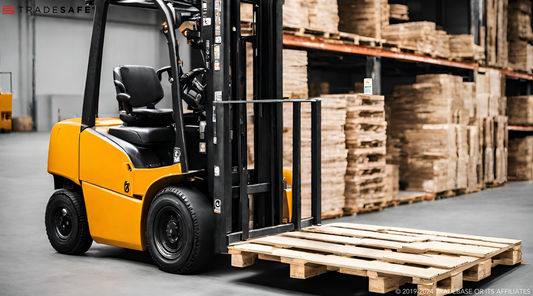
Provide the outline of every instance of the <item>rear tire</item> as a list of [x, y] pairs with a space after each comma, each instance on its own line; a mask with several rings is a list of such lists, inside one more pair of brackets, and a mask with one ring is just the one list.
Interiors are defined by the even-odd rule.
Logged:
[[85, 206], [84, 201], [82, 196], [76, 192], [62, 189], [64, 190], [57, 190], [50, 198], [47, 205], [45, 215], [45, 225], [48, 238], [51, 244], [56, 251], [63, 254], [74, 255], [79, 255], [84, 253], [89, 249], [92, 244], [92, 238], [90, 234]]
[[170, 186], [161, 190], [153, 200], [147, 215], [147, 226], [146, 233], [148, 248], [152, 258], [158, 267], [163, 271], [172, 273], [185, 274], [193, 273], [199, 270], [207, 264], [213, 254], [214, 246], [213, 241], [214, 227], [212, 207], [206, 197], [195, 188]]

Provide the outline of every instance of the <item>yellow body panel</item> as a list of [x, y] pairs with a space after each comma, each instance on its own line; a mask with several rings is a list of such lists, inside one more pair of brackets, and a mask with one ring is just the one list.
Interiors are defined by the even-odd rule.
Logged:
[[[133, 185], [133, 164], [123, 149], [113, 142], [89, 127], [83, 131], [80, 136], [80, 162], [79, 177], [81, 181], [99, 186], [112, 191], [131, 197], [134, 193], [131, 189]], [[124, 186], [127, 181], [130, 186]]]
[[79, 181], [78, 170], [79, 160], [78, 156], [79, 146], [79, 139], [81, 124], [80, 119], [72, 119], [59, 122], [53, 128], [50, 137], [48, 160], [48, 173], [61, 176], [73, 181], [76, 184], [80, 185]]
[[133, 194], [140, 196], [145, 196], [150, 186], [159, 180], [163, 179], [177, 176], [182, 174], [181, 165], [179, 163], [174, 165], [165, 167], [145, 169], [133, 169], [135, 183], [133, 189]]
[[[61, 176], [73, 181], [76, 184], [80, 185], [79, 176], [79, 140], [81, 128], [81, 118], [70, 119], [59, 122], [53, 126], [50, 138], [48, 161], [48, 173]], [[96, 126], [122, 125], [121, 119], [111, 118], [106, 119], [96, 119]]]
[[12, 114], [12, 94], [8, 93], [10, 94], [0, 94], [0, 130], [8, 131], [11, 132], [12, 128], [12, 120], [11, 122]]
[[98, 243], [138, 250], [143, 250], [140, 221], [142, 213], [142, 202], [118, 193], [88, 183], [82, 182], [82, 186], [83, 190], [90, 231], [92, 238]]
[[[104, 136], [109, 126], [118, 124], [114, 119], [98, 121], [96, 129], [87, 129], [82, 132], [80, 138], [80, 174], [91, 234], [96, 242], [138, 250], [146, 250], [145, 227], [145, 221], [152, 199], [163, 187], [188, 180], [182, 173], [180, 164], [158, 168], [136, 168], [122, 148]], [[128, 191], [126, 191], [125, 182], [129, 183]], [[119, 119], [118, 123], [123, 124]]]

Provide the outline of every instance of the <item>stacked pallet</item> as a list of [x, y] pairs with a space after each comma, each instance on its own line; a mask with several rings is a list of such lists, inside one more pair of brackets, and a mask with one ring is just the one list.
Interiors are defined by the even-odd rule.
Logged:
[[526, 181], [533, 180], [533, 137], [529, 136], [524, 138], [511, 139], [509, 142], [509, 163], [508, 172], [509, 180], [522, 181]]
[[457, 60], [467, 60], [480, 61], [485, 59], [484, 48], [475, 44], [473, 35], [468, 35], [464, 34], [462, 35], [449, 35], [450, 57]]
[[419, 53], [439, 57], [448, 58], [450, 54], [449, 38], [447, 36], [445, 31], [437, 30], [435, 22], [422, 21], [424, 22], [413, 22], [390, 25], [384, 28], [382, 36], [388, 42], [396, 44], [404, 48], [413, 50]]
[[309, 85], [309, 96], [312, 97], [319, 97], [324, 94], [329, 94], [330, 92], [330, 84], [327, 82], [310, 82]]
[[343, 32], [353, 33], [358, 35], [380, 39], [382, 38], [382, 29], [389, 24], [389, 6], [386, 0], [339, 0], [339, 30]]
[[521, 71], [530, 73], [533, 69], [533, 46], [528, 41], [522, 40], [509, 40], [509, 67], [514, 70]]
[[[304, 99], [308, 98], [307, 78], [307, 52], [303, 51], [287, 49], [283, 49], [283, 94], [284, 98], [295, 99]], [[288, 167], [292, 167], [292, 105], [287, 103], [283, 105], [284, 125], [283, 145], [284, 157], [284, 166]], [[254, 153], [253, 122], [253, 108], [252, 104], [248, 104], [247, 108], [248, 118], [247, 132], [248, 152], [248, 162], [253, 165]], [[252, 50], [249, 46], [247, 49], [247, 100], [253, 100], [253, 61]]]
[[391, 112], [388, 116], [389, 121], [388, 140], [391, 144], [387, 146], [389, 157], [387, 162], [400, 165], [400, 182], [406, 190], [431, 192], [436, 193], [452, 190], [468, 188], [470, 178], [472, 183], [476, 179], [471, 172], [477, 169], [477, 158], [469, 156], [478, 154], [475, 141], [469, 139], [476, 133], [468, 125], [471, 121], [471, 106], [465, 106], [463, 96], [473, 95], [473, 88], [471, 84], [465, 87], [461, 77], [449, 75], [419, 75], [416, 84], [410, 85], [396, 86], [393, 96], [387, 100], [387, 110]]
[[513, 97], [509, 97], [507, 103], [508, 110], [509, 124], [516, 125], [533, 125], [533, 96], [517, 96]]
[[488, 65], [497, 67], [506, 68], [508, 63], [507, 25], [507, 19], [508, 0], [486, 0], [485, 4], [486, 14], [486, 28], [482, 28], [482, 36], [485, 36], [484, 44], [486, 49], [486, 61]]
[[245, 22], [250, 23], [248, 22], [253, 22], [253, 5], [251, 4], [242, 3], [240, 4], [241, 18], [241, 22]]
[[390, 4], [390, 19], [400, 20], [405, 21], [409, 21], [409, 16], [408, 7], [407, 5], [395, 4]]
[[386, 186], [385, 193], [386, 201], [390, 204], [397, 204], [399, 200], [399, 167], [400, 166], [396, 165], [386, 164], [385, 179]]
[[529, 72], [533, 70], [533, 47], [530, 43], [533, 37], [531, 23], [532, 3], [528, 0], [520, 0], [515, 2], [509, 3], [508, 16], [508, 33], [509, 67], [515, 70]]
[[312, 30], [331, 33], [337, 33], [339, 20], [337, 4], [337, 0], [313, 0], [309, 1], [297, 0], [286, 0], [283, 9], [283, 26], [291, 28]]
[[[321, 102], [322, 118], [321, 134], [322, 146], [321, 162], [322, 178], [322, 218], [339, 217], [342, 215], [345, 202], [344, 197], [345, 185], [344, 180], [346, 172], [347, 162], [347, 154], [344, 127], [346, 123], [346, 98], [342, 95], [324, 95]], [[302, 166], [301, 185], [301, 191], [302, 217], [307, 217], [311, 216], [311, 132], [311, 104], [307, 103], [302, 103], [302, 136], [301, 140], [302, 146], [301, 162]], [[290, 152], [292, 155], [292, 147]]]
[[339, 20], [337, 0], [314, 0], [310, 1], [307, 1], [309, 9], [309, 29], [312, 30], [322, 31], [330, 33], [337, 33]]
[[532, 4], [530, 0], [518, 0], [508, 4], [508, 39], [511, 40], [531, 40], [533, 36], [531, 24]]
[[387, 124], [385, 120], [384, 97], [370, 95], [355, 94], [346, 96], [347, 102], [347, 112], [345, 132], [346, 136], [346, 146], [348, 150], [348, 165], [346, 173], [346, 187], [345, 194], [346, 202], [344, 210], [345, 214], [350, 214], [377, 209], [385, 207], [390, 199], [386, 192], [387, 186], [385, 181], [386, 173], [386, 134]]
[[505, 184], [507, 180], [507, 163], [508, 143], [507, 130], [508, 120], [506, 114], [507, 99], [504, 95], [505, 87], [505, 78], [500, 71], [492, 69], [480, 69], [476, 74], [476, 88], [478, 108], [477, 113], [477, 119], [480, 136], [480, 146], [482, 151], [483, 173], [483, 180], [484, 186], [497, 186]]
[[469, 193], [478, 191], [482, 188], [481, 184], [483, 167], [481, 158], [482, 156], [480, 148], [480, 140], [479, 133], [480, 129], [478, 126], [474, 126], [469, 125], [467, 128], [468, 161], [467, 176], [467, 185], [466, 192]]

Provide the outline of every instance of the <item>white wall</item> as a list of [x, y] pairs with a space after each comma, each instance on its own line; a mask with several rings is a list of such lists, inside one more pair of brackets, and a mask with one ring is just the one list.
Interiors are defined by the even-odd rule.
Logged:
[[[37, 108], [43, 108], [42, 112], [36, 112], [44, 124], [37, 125], [42, 129], [58, 121], [57, 111], [48, 109], [52, 108], [61, 108], [61, 104], [69, 104], [69, 96], [73, 100], [71, 106], [62, 106], [61, 118], [79, 116], [81, 110], [74, 112], [73, 106], [80, 106], [84, 91], [92, 27], [92, 14], [50, 15], [37, 15], [33, 16], [23, 13], [19, 14], [18, 9], [15, 15], [0, 15], [0, 71], [13, 71], [14, 100], [13, 109], [13, 116], [31, 115], [33, 62], [31, 54], [33, 49], [32, 41], [35, 37], [35, 95]], [[110, 6], [109, 12], [103, 58], [99, 113], [100, 117], [117, 116], [118, 108], [112, 76], [112, 69], [116, 66], [126, 64], [150, 65], [156, 69], [168, 65], [168, 53], [166, 41], [159, 30], [162, 20], [157, 12], [150, 10]], [[83, 0], [40, 0], [35, 4], [30, 0], [28, 5], [49, 6], [84, 6]], [[165, 98], [157, 107], [167, 108], [171, 106], [169, 84], [164, 82]], [[186, 61], [189, 54], [188, 47], [182, 39], [181, 57]], [[1, 0], [2, 5], [27, 5], [25, 1]], [[35, 35], [32, 31], [32, 21], [35, 21]], [[44, 114], [52, 114], [50, 118], [43, 118]], [[62, 99], [53, 100], [54, 96]]]
[[[36, 95], [70, 95], [74, 98], [83, 95], [84, 91], [92, 27], [92, 23], [84, 20], [75, 20], [41, 17], [36, 19], [36, 64], [35, 68], [36, 74]], [[100, 93], [99, 117], [117, 116], [118, 108], [112, 73], [113, 68], [119, 65], [129, 64], [148, 65], [158, 68], [158, 36], [159, 32], [155, 26], [118, 23], [109, 23], [106, 28], [106, 36], [105, 40]]]

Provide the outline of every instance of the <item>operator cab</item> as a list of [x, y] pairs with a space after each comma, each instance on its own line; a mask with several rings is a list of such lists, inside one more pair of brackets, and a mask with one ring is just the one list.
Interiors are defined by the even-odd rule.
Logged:
[[[206, 160], [205, 149], [197, 146], [203, 136], [206, 116], [205, 112], [206, 100], [205, 90], [206, 86], [203, 82], [203, 77], [208, 71], [203, 67], [184, 73], [179, 55], [179, 43], [175, 41], [175, 50], [170, 46], [170, 54], [175, 56], [177, 61], [175, 70], [169, 65], [156, 71], [153, 67], [142, 65], [121, 65], [113, 68], [113, 77], [119, 109], [119, 117], [123, 124], [119, 126], [108, 127], [106, 136], [121, 147], [127, 152], [135, 167], [142, 168], [152, 168], [173, 165], [175, 161], [175, 144], [179, 138], [178, 134], [182, 131], [188, 156], [190, 169], [197, 170], [205, 167]], [[186, 37], [188, 45], [197, 50], [202, 50], [202, 41], [199, 31], [199, 13], [190, 6], [178, 3], [168, 4], [174, 10], [175, 26]], [[166, 95], [161, 82], [164, 73], [168, 75], [168, 80], [172, 87], [178, 82], [178, 95], [172, 90], [171, 94], [174, 109], [160, 109], [155, 107]], [[189, 112], [181, 113], [182, 108], [176, 108], [176, 97], [180, 97], [187, 105]], [[161, 29], [167, 40], [172, 40], [168, 23], [164, 22]], [[176, 82], [173, 76], [173, 72], [178, 78]]]
[[122, 110], [120, 112], [120, 118], [125, 124], [119, 127], [110, 127], [108, 132], [112, 135], [135, 145], [146, 146], [159, 145], [167, 143], [173, 143], [175, 139], [174, 133], [172, 113], [172, 109], [156, 109], [155, 106], [164, 96], [164, 91], [154, 69], [148, 66], [119, 66], [114, 69], [114, 82], [117, 92], [117, 99]]

